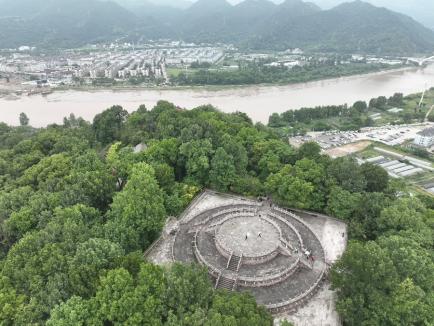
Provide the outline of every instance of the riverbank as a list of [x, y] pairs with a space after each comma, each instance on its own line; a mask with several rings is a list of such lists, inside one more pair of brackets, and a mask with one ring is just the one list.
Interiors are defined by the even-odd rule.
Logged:
[[[303, 85], [315, 82], [326, 82], [331, 80], [353, 78], [357, 78], [361, 76], [376, 76], [387, 73], [421, 69], [420, 67], [408, 66], [398, 68], [382, 69], [378, 71], [370, 71], [365, 73], [344, 75], [337, 77], [330, 77], [318, 78], [303, 82], [283, 83], [261, 83], [257, 84], [227, 85], [181, 86], [165, 85], [167, 86], [139, 85], [135, 86], [131, 85], [114, 85], [109, 87], [85, 85], [81, 86], [67, 86], [54, 88], [50, 88], [50, 91], [55, 92], [64, 92], [68, 91], [87, 92], [112, 91], [114, 92], [149, 91], [196, 91], [217, 92], [230, 90], [245, 89], [267, 88], [274, 87], [284, 87], [290, 85]], [[41, 93], [47, 90], [40, 89], [39, 93], [32, 89], [25, 89], [18, 87], [22, 85], [11, 85], [6, 89], [0, 88], [0, 98], [5, 98], [11, 100], [15, 100], [23, 96], [45, 95]], [[25, 94], [29, 92], [33, 92], [33, 94], [27, 95]]]
[[263, 87], [276, 87], [292, 85], [301, 85], [313, 82], [332, 80], [343, 78], [349, 78], [370, 75], [374, 76], [380, 74], [391, 72], [397, 72], [415, 69], [421, 69], [412, 65], [398, 68], [390, 67], [390, 69], [383, 69], [376, 71], [368, 71], [364, 73], [354, 74], [345, 74], [338, 76], [318, 78], [314, 78], [310, 80], [301, 82], [292, 82], [270, 83], [246, 84], [215, 85], [181, 85], [175, 86], [171, 85], [163, 86], [149, 86], [145, 87], [138, 85], [139, 86], [125, 85], [116, 85], [110, 88], [102, 87], [93, 87], [89, 86], [85, 87], [71, 87], [58, 90], [96, 91], [101, 90], [123, 90], [127, 91], [138, 90], [157, 90], [161, 91], [166, 90], [192, 91], [197, 90], [201, 90], [215, 92], [233, 89], [241, 89]]
[[113, 105], [120, 105], [130, 112], [137, 109], [141, 105], [151, 108], [160, 100], [166, 100], [186, 109], [190, 109], [203, 105], [210, 104], [225, 112], [244, 112], [257, 122], [267, 123], [269, 116], [273, 113], [281, 113], [291, 109], [295, 110], [305, 107], [311, 107], [328, 105], [351, 104], [359, 100], [369, 101], [372, 97], [385, 96], [391, 96], [398, 91], [405, 95], [419, 92], [434, 85], [434, 65], [423, 68], [414, 68], [338, 78], [292, 85], [235, 87], [216, 90], [210, 90], [203, 88], [167, 89], [145, 89], [74, 90], [57, 91], [46, 96], [39, 95], [29, 96], [22, 96], [15, 100], [0, 99], [0, 120], [12, 125], [19, 124], [18, 117], [21, 112], [27, 113], [33, 126], [44, 126], [50, 123], [62, 123], [64, 117], [72, 113], [90, 121], [96, 114]]

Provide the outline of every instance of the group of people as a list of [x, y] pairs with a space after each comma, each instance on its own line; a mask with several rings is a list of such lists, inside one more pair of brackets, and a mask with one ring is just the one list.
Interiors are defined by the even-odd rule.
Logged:
[[[262, 238], [262, 232], [259, 232], [258, 234], [258, 238]], [[249, 236], [248, 232], [245, 236], [245, 240], [247, 241], [249, 237]]]
[[[303, 254], [305, 255], [307, 260], [312, 262], [312, 264], [315, 260], [314, 257], [311, 252], [307, 249], [304, 249]], [[294, 250], [295, 255], [296, 254], [298, 254], [298, 250], [296, 247]]]
[[310, 260], [313, 264], [314, 260], [314, 257], [311, 252], [307, 249], [305, 249], [304, 253], [307, 259], [308, 260]]

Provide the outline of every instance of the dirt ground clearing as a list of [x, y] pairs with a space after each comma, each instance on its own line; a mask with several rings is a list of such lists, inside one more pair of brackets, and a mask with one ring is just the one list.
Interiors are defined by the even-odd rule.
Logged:
[[341, 157], [361, 151], [368, 147], [371, 143], [371, 141], [361, 141], [359, 142], [345, 145], [338, 147], [332, 148], [325, 151], [327, 154], [334, 158], [339, 157]]

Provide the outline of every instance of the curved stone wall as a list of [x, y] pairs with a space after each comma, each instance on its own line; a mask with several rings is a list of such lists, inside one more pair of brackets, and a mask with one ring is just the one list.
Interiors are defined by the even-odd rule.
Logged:
[[[295, 309], [306, 302], [316, 291], [324, 278], [326, 271], [324, 250], [319, 239], [307, 223], [293, 213], [271, 205], [253, 204], [247, 200], [245, 204], [225, 205], [200, 212], [181, 223], [172, 246], [172, 260], [189, 262], [191, 257], [206, 268], [215, 281], [215, 288], [225, 288], [229, 290], [251, 291], [259, 303], [265, 305], [273, 314]], [[308, 249], [313, 258], [305, 257], [304, 252]]]

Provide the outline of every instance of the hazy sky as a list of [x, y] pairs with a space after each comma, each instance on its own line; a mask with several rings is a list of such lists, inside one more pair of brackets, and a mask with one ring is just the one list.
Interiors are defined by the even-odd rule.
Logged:
[[[236, 4], [243, 1], [244, 0], [226, 0], [229, 2], [233, 4]], [[285, 0], [270, 0], [276, 3], [280, 3], [284, 1]]]
[[[361, 0], [364, 1], [369, 2], [377, 6], [384, 7], [410, 16], [417, 20], [428, 27], [434, 29], [434, 0]], [[324, 9], [329, 9], [341, 3], [355, 1], [353, 0], [303, 0], [306, 2], [310, 1], [318, 5]], [[194, 2], [198, 0], [149, 0], [155, 3], [173, 4], [178, 3], [184, 3], [187, 1]], [[234, 5], [241, 2], [244, 0], [226, 0]], [[286, 0], [270, 0], [276, 3], [280, 3]]]
[[[370, 2], [377, 5], [396, 7], [409, 6], [415, 6], [430, 3], [434, 0], [364, 0], [362, 1]], [[340, 3], [354, 1], [352, 0], [303, 0], [306, 2], [313, 2], [318, 4], [323, 7], [327, 8], [335, 5]], [[227, 0], [227, 1], [234, 4], [244, 1], [242, 0]], [[280, 3], [285, 0], [270, 0], [276, 3]], [[194, 2], [198, 0], [189, 0], [187, 1]], [[434, 17], [434, 12], [433, 15]]]
[[[408, 15], [412, 17], [421, 22], [427, 26], [434, 29], [434, 0], [362, 0], [368, 2], [369, 2], [377, 6], [385, 7], [395, 11], [403, 13]], [[304, 0], [305, 2], [309, 1], [315, 3], [324, 9], [328, 9], [341, 3], [346, 2], [350, 2], [354, 0]], [[244, 1], [242, 0], [226, 0], [231, 3], [234, 4]], [[285, 0], [270, 0], [279, 4]], [[189, 0], [192, 2], [198, 1], [196, 0]]]

